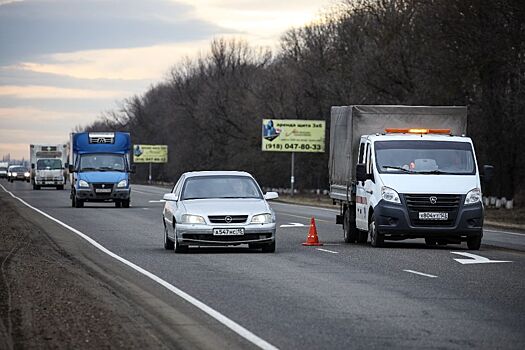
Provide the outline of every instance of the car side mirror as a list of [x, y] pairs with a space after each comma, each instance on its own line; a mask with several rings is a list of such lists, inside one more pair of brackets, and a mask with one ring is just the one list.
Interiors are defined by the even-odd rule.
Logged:
[[75, 169], [73, 165], [69, 164], [68, 167], [69, 172], [72, 173], [76, 172]]
[[164, 193], [163, 199], [166, 201], [178, 201], [178, 196], [173, 193], [166, 193], [165, 195]]
[[31, 165], [31, 169], [34, 169], [35, 168], [35, 164], [33, 162]]
[[266, 192], [268, 193], [264, 194], [264, 198], [267, 200], [270, 200], [277, 199], [279, 196], [277, 192]]
[[134, 164], [132, 165], [131, 166], [130, 173], [132, 173], [132, 174], [136, 173], [136, 165]]
[[363, 182], [367, 180], [366, 168], [364, 163], [361, 163], [356, 165], [356, 180], [359, 181]]
[[488, 183], [491, 181], [494, 175], [494, 167], [491, 165], [484, 165], [483, 168], [483, 174], [482, 176], [483, 182]]

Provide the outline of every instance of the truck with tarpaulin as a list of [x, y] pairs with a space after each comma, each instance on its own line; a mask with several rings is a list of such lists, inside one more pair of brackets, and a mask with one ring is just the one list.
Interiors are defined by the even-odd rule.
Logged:
[[369, 237], [373, 247], [383, 246], [386, 240], [400, 240], [410, 238], [423, 238], [428, 245], [466, 242], [469, 249], [479, 250], [483, 234], [484, 209], [482, 204], [481, 179], [487, 182], [492, 175], [493, 167], [487, 164], [479, 171], [472, 140], [466, 136], [467, 122], [467, 108], [459, 106], [410, 106], [355, 105], [331, 107], [331, 115], [329, 168], [330, 196], [339, 207], [340, 211], [336, 218], [337, 224], [342, 224], [345, 242], [367, 242]]

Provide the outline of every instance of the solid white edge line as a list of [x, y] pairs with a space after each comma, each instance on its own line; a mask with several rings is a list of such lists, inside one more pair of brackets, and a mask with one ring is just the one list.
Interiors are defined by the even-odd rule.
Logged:
[[279, 349], [248, 330], [197, 299], [150, 272], [112, 252], [85, 234], [42, 211], [32, 206], [6, 189], [2, 184], [2, 189], [23, 204], [62, 226], [68, 229], [82, 238], [103, 252], [137, 271], [163, 286], [218, 321], [245, 339], [256, 345], [262, 349], [274, 350]]
[[317, 250], [330, 253], [335, 254], [339, 254], [339, 252], [329, 250], [320, 248], [317, 248]]
[[433, 278], [437, 278], [438, 276], [433, 275], [420, 272], [412, 270], [402, 270], [406, 272], [415, 274], [427, 277]]
[[498, 233], [512, 235], [525, 237], [525, 234], [513, 232], [505, 231], [492, 230], [488, 229], [483, 229], [484, 233], [485, 231], [487, 232]]

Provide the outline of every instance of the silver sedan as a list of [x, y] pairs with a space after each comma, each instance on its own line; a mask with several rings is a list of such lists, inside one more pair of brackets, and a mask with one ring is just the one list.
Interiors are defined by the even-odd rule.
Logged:
[[278, 194], [274, 192], [263, 193], [254, 178], [246, 172], [228, 171], [202, 171], [185, 173], [180, 178], [171, 192], [164, 195], [165, 204], [163, 212], [164, 234], [164, 247], [179, 253], [187, 251], [189, 246], [207, 246], [248, 244], [249, 248], [260, 248], [264, 252], [275, 252], [275, 237], [276, 228], [275, 215], [266, 200], [278, 198]]

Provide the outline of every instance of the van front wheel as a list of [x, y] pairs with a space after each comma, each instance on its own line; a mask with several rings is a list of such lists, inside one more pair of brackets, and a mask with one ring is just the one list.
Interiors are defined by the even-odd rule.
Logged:
[[384, 236], [378, 232], [375, 221], [374, 215], [372, 215], [369, 226], [369, 233], [372, 247], [382, 247], [384, 244]]

